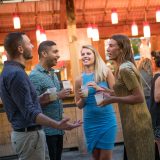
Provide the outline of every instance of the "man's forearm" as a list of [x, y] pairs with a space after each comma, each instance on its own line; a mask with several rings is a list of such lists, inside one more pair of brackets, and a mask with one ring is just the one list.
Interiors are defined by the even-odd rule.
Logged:
[[58, 121], [56, 121], [48, 117], [41, 113], [39, 113], [36, 117], [36, 123], [44, 126], [48, 126], [53, 128], [58, 129], [58, 123], [59, 125]]

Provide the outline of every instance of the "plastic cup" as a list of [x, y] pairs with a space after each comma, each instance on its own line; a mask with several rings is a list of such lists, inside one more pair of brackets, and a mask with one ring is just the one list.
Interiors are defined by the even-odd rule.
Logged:
[[65, 89], [71, 89], [71, 84], [69, 80], [64, 80], [66, 81], [62, 81], [63, 87]]
[[99, 105], [104, 99], [103, 93], [97, 93], [96, 95], [95, 93], [95, 97], [97, 105]]
[[50, 101], [53, 101], [57, 99], [57, 96], [56, 87], [52, 87], [54, 88], [48, 88], [47, 91], [49, 94]]
[[86, 86], [81, 86], [82, 94], [83, 92], [84, 97], [88, 97], [88, 87]]

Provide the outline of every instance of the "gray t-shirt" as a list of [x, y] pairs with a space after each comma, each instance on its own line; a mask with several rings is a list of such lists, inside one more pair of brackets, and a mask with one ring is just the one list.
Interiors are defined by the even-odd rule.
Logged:
[[150, 90], [151, 86], [152, 76], [148, 74], [145, 70], [141, 69], [143, 70], [140, 70], [140, 73], [142, 77], [141, 76], [143, 88], [145, 97], [150, 97]]

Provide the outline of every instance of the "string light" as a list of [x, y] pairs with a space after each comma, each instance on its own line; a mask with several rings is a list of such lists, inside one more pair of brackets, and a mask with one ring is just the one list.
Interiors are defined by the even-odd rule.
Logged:
[[132, 36], [137, 36], [138, 34], [138, 27], [136, 23], [134, 22], [133, 21], [131, 28]]
[[99, 34], [98, 27], [95, 25], [94, 24], [92, 31], [92, 40], [95, 41], [99, 41]]
[[93, 33], [92, 25], [90, 23], [87, 28], [87, 36], [88, 38], [92, 38], [92, 31]]
[[117, 9], [112, 9], [111, 18], [112, 25], [113, 24], [118, 24], [118, 14], [116, 10]]
[[20, 19], [18, 15], [16, 14], [14, 14], [13, 17], [13, 21], [14, 29], [20, 29], [21, 28]]
[[145, 39], [146, 37], [150, 37], [151, 36], [150, 27], [147, 21], [146, 20], [143, 24], [143, 31]]
[[40, 43], [47, 40], [47, 37], [45, 33], [45, 30], [42, 28], [40, 31]]
[[160, 22], [160, 10], [159, 8], [156, 12], [156, 22]]
[[36, 38], [38, 42], [40, 41], [41, 37], [41, 29], [40, 25], [37, 25], [36, 32]]

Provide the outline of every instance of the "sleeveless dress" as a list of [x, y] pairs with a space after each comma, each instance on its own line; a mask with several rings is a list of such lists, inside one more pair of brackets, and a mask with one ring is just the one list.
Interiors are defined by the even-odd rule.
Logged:
[[160, 73], [156, 73], [154, 76], [152, 83], [151, 90], [151, 92], [150, 103], [151, 101], [150, 105], [151, 103], [150, 111], [152, 119], [152, 124], [154, 132], [154, 135], [156, 139], [160, 139], [160, 102], [155, 102], [154, 97], [155, 86], [155, 82], [160, 75]]
[[[154, 153], [154, 138], [152, 128], [151, 117], [147, 107], [146, 102], [142, 103], [132, 104], [129, 104], [119, 103], [119, 109], [121, 120], [123, 130], [124, 142], [126, 149], [128, 160], [155, 160]], [[142, 91], [143, 90], [140, 77], [140, 74], [134, 64], [128, 61], [120, 65], [118, 76], [116, 79], [116, 82], [114, 87], [115, 93], [117, 96], [122, 97], [127, 96], [132, 94], [132, 90], [138, 87], [140, 87]]]
[[[113, 149], [117, 131], [117, 124], [116, 119], [115, 112], [112, 105], [107, 105], [103, 107], [99, 107], [96, 105], [96, 101], [94, 95], [96, 94], [96, 90], [92, 87], [88, 87], [88, 96], [85, 100], [85, 105], [83, 109], [84, 132], [86, 134], [85, 135], [88, 152], [92, 153], [95, 148], [100, 149], [111, 150]], [[83, 73], [82, 75], [82, 79], [83, 85], [87, 85], [88, 82], [94, 81], [94, 73], [90, 74]], [[109, 85], [105, 82], [101, 82], [97, 84], [103, 88], [107, 88], [108, 86]]]

